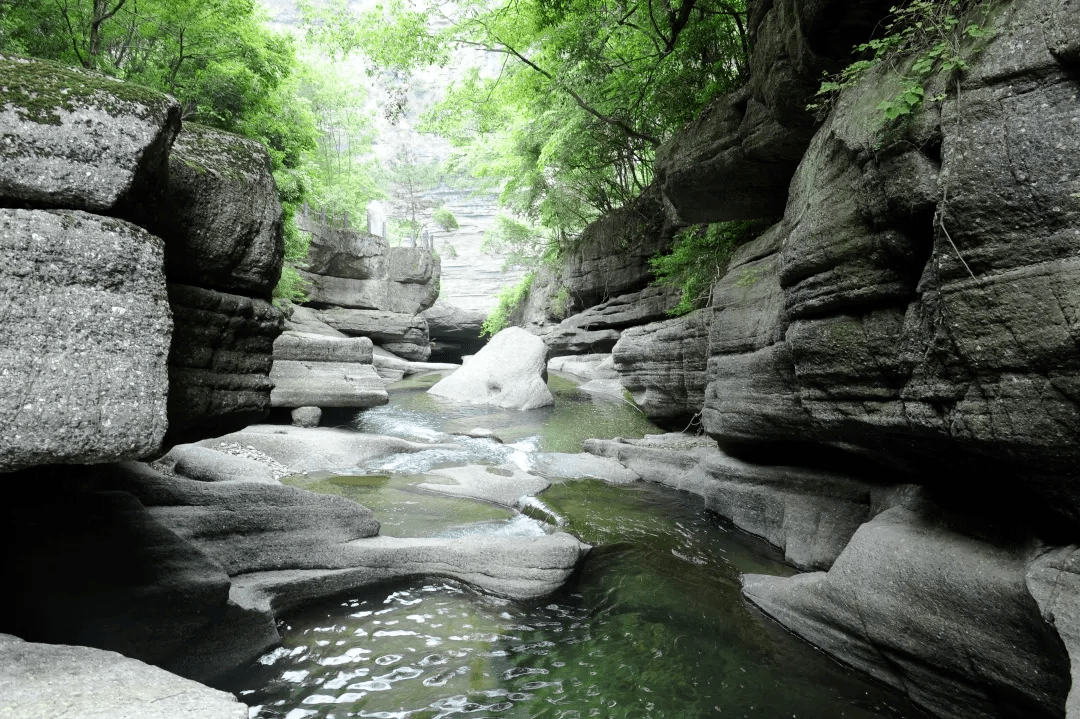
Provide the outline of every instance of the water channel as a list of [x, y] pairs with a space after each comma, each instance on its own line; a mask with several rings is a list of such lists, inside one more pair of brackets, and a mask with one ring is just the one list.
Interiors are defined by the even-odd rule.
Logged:
[[[409, 719], [471, 718], [580, 719], [587, 717], [732, 717], [814, 719], [924, 716], [899, 696], [849, 671], [789, 634], [741, 599], [738, 576], [745, 572], [793, 575], [776, 550], [703, 509], [699, 498], [645, 482], [614, 486], [590, 479], [557, 479], [539, 499], [579, 538], [595, 546], [571, 581], [552, 597], [528, 604], [491, 597], [454, 582], [432, 579], [380, 586], [352, 593], [289, 615], [281, 621], [282, 646], [262, 657], [230, 686], [260, 719], [340, 719], [346, 717]], [[564, 378], [551, 377], [555, 406], [523, 413], [449, 404], [424, 392], [439, 376], [426, 376], [391, 386], [391, 404], [345, 419], [354, 429], [458, 446], [397, 456], [343, 474], [315, 473], [284, 480], [293, 485], [349, 497], [375, 510], [384, 534], [396, 536], [456, 536], [479, 533], [526, 536], [551, 531], [551, 525], [501, 507], [419, 491], [415, 484], [442, 481], [424, 473], [436, 468], [469, 464], [512, 465], [528, 470], [543, 452], [577, 452], [587, 437], [639, 436], [658, 431], [633, 407], [617, 398], [589, 397]], [[503, 442], [448, 435], [478, 428], [493, 429]]]

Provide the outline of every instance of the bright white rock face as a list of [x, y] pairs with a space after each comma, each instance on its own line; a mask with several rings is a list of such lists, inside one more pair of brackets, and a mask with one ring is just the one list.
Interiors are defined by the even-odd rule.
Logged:
[[542, 340], [521, 328], [510, 327], [496, 334], [488, 344], [459, 369], [433, 386], [428, 393], [462, 402], [494, 405], [502, 408], [526, 410], [553, 404], [554, 399], [543, 377], [546, 364], [546, 348]]

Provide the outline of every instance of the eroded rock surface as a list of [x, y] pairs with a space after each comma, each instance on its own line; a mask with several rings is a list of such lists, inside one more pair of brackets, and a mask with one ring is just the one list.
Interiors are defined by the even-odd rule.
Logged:
[[278, 309], [262, 300], [183, 285], [169, 285], [168, 290], [175, 323], [175, 330], [169, 357], [169, 429], [171, 438], [199, 438], [234, 429], [265, 418], [270, 409], [272, 383], [269, 376], [273, 360], [273, 344], [282, 329], [282, 316]]
[[431, 353], [427, 324], [422, 316], [377, 310], [368, 310], [341, 308], [320, 310], [317, 314], [319, 320], [332, 328], [349, 336], [369, 337], [374, 343], [407, 360], [426, 361]]
[[1024, 547], [1003, 546], [960, 531], [965, 521], [940, 515], [929, 509], [896, 506], [861, 527], [829, 571], [782, 578], [747, 574], [742, 582], [744, 595], [790, 630], [825, 651], [908, 695], [915, 703], [942, 717], [1060, 717], [1069, 688], [1068, 659], [1063, 642], [1044, 620], [1025, 583]]
[[163, 242], [132, 223], [77, 211], [40, 211], [0, 209], [0, 446], [0, 472], [41, 464], [88, 463], [141, 457], [158, 450], [166, 430], [167, 359], [172, 328], [162, 268]]

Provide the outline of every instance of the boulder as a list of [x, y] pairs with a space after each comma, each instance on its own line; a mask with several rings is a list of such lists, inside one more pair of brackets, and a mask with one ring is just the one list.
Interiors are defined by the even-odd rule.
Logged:
[[299, 305], [290, 305], [285, 312], [284, 326], [285, 330], [299, 333], [320, 335], [343, 338], [348, 336], [331, 327], [321, 320], [317, 310]]
[[536, 495], [550, 487], [551, 482], [513, 467], [498, 467], [478, 465], [469, 465], [461, 467], [456, 467], [432, 470], [428, 474], [450, 479], [454, 483], [420, 483], [418, 487], [431, 492], [455, 496], [462, 496], [511, 507], [517, 506], [522, 497]]
[[143, 719], [246, 719], [249, 713], [246, 705], [239, 703], [232, 694], [216, 690], [115, 652], [85, 647], [26, 642], [10, 635], [0, 635], [0, 649], [5, 657], [0, 670], [0, 713], [11, 719], [33, 719], [55, 715], [59, 707], [64, 713], [84, 719], [114, 719], [132, 717]]
[[483, 349], [458, 370], [436, 383], [428, 393], [461, 402], [493, 405], [509, 409], [531, 409], [555, 403], [545, 381], [546, 351], [543, 341], [518, 327], [509, 327], [496, 334]]
[[338, 407], [367, 408], [387, 404], [390, 398], [383, 387], [383, 381], [372, 365], [346, 362], [322, 362], [275, 360], [269, 377], [275, 386], [271, 393], [271, 406], [292, 408], [310, 406], [325, 408]]
[[426, 361], [431, 353], [427, 325], [422, 316], [375, 310], [367, 310], [340, 308], [320, 310], [317, 315], [319, 320], [345, 335], [368, 337], [375, 343], [407, 360]]
[[166, 242], [166, 271], [170, 282], [269, 299], [280, 275], [283, 257], [282, 212], [267, 152], [261, 143], [219, 130], [186, 123], [173, 146], [169, 162], [169, 184], [167, 200], [152, 227]]
[[0, 208], [0, 374], [4, 390], [0, 392], [0, 472], [41, 464], [90, 463], [142, 457], [158, 450], [166, 430], [167, 363], [172, 327], [163, 273], [163, 242], [135, 225], [78, 211], [39, 211]]
[[169, 358], [169, 436], [172, 441], [197, 439], [243, 426], [266, 417], [271, 406], [273, 344], [282, 330], [281, 312], [266, 301], [189, 286], [169, 284], [168, 291], [175, 327]]
[[305, 263], [307, 271], [313, 274], [360, 280], [380, 279], [388, 276], [388, 245], [384, 239], [370, 233], [348, 228], [336, 228], [313, 219], [300, 217], [297, 223], [310, 234], [309, 248]]
[[[433, 304], [438, 295], [438, 286], [433, 280], [426, 283], [404, 282], [386, 279], [361, 280], [314, 274], [300, 270], [300, 276], [310, 284], [307, 289], [308, 301], [314, 305], [385, 311], [409, 314], [417, 313]], [[416, 250], [430, 257], [430, 253], [425, 250]], [[387, 248], [387, 251], [402, 248]], [[434, 272], [436, 280], [439, 272]]]
[[159, 462], [167, 466], [176, 474], [189, 479], [208, 482], [241, 481], [257, 482], [271, 484], [279, 484], [271, 470], [262, 464], [254, 460], [191, 444], [175, 445]]
[[157, 211], [168, 178], [168, 154], [180, 126], [180, 108], [175, 99], [149, 89], [95, 73], [47, 61], [0, 53], [0, 148], [0, 204], [43, 208], [74, 209], [119, 216], [140, 223]]
[[273, 343], [273, 356], [275, 361], [287, 360], [292, 361], [326, 362], [372, 364], [373, 345], [370, 339], [363, 337], [351, 338], [331, 336], [320, 334], [285, 330]]
[[890, 491], [842, 474], [799, 466], [801, 456], [791, 456], [789, 464], [773, 454], [774, 465], [757, 464], [739, 460], [718, 449], [709, 438], [671, 433], [663, 435], [651, 435], [639, 440], [616, 439], [610, 440], [589, 439], [584, 442], [584, 452], [616, 460], [643, 479], [702, 496], [705, 508], [731, 520], [736, 527], [765, 539], [783, 551], [786, 561], [802, 569], [828, 568], [841, 553], [854, 533], [872, 515], [872, 510]]
[[785, 578], [744, 574], [743, 595], [787, 628], [827, 653], [906, 694], [916, 704], [940, 717], [1061, 717], [1070, 683], [1068, 654], [1060, 638], [1042, 618], [1038, 606], [1026, 588], [1023, 550], [1010, 542], [996, 543], [986, 535], [990, 527], [972, 527], [970, 520], [942, 515], [925, 507], [896, 506], [861, 527], [830, 570]]
[[681, 317], [625, 330], [611, 352], [621, 383], [630, 393], [635, 403], [653, 420], [685, 421], [699, 414], [704, 403], [705, 388], [707, 383], [706, 366], [709, 353], [709, 335], [713, 312], [709, 309], [701, 309]]
[[308, 428], [315, 428], [319, 426], [322, 414], [320, 407], [306, 407], [294, 408], [291, 413], [291, 418], [293, 426]]

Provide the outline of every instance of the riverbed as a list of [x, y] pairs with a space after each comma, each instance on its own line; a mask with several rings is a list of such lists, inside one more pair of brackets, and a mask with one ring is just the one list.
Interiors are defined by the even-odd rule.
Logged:
[[[523, 514], [509, 508], [418, 489], [445, 480], [426, 473], [444, 467], [479, 464], [529, 470], [545, 452], [576, 452], [588, 437], [636, 436], [659, 431], [623, 398], [585, 395], [568, 378], [550, 377], [556, 405], [523, 413], [451, 404], [424, 392], [438, 377], [429, 375], [392, 386], [390, 405], [337, 419], [353, 429], [457, 446], [392, 457], [342, 473], [316, 473], [288, 478], [285, 483], [352, 498], [370, 507], [382, 523], [382, 533], [397, 536], [456, 536], [477, 533], [524, 537], [551, 531], [557, 524], [594, 547], [570, 582], [551, 598], [527, 604], [492, 597], [455, 582], [434, 579], [381, 586], [349, 594], [286, 616], [281, 623], [282, 646], [260, 658], [227, 687], [252, 707], [251, 717], [284, 719], [496, 717], [571, 719], [587, 717], [667, 717], [854, 718], [923, 716], [901, 697], [851, 672], [789, 634], [740, 598], [741, 573], [795, 574], [776, 549], [703, 509], [701, 498], [643, 482], [614, 486], [592, 479], [552, 478], [554, 485], [538, 498], [543, 511]], [[454, 433], [492, 430], [499, 439], [458, 436]]]

